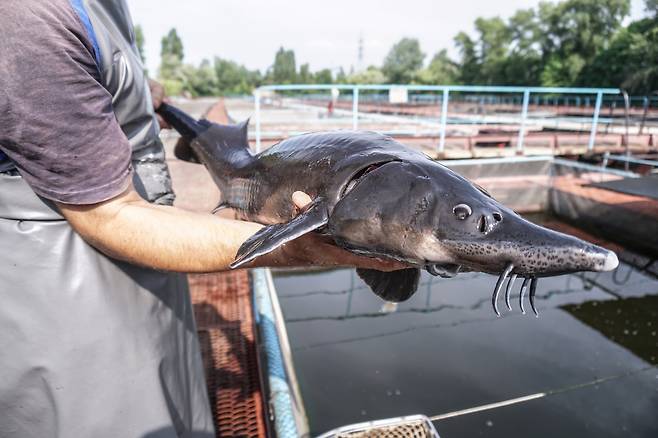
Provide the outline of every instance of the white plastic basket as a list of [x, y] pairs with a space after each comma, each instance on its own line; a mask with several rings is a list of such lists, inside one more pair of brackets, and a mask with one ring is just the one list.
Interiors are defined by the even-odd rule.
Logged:
[[430, 420], [425, 415], [415, 415], [413, 416], [401, 417], [355, 424], [337, 428], [322, 435], [317, 438], [439, 438], [439, 435]]

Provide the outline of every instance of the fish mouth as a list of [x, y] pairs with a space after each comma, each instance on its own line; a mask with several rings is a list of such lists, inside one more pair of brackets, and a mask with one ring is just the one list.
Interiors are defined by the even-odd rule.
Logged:
[[444, 278], [451, 278], [457, 275], [464, 268], [460, 265], [447, 263], [431, 263], [425, 265], [425, 269], [433, 276], [438, 276]]

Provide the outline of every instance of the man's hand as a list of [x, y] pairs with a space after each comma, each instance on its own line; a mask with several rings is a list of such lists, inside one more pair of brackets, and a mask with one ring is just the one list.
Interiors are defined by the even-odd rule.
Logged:
[[[352, 266], [383, 271], [391, 271], [410, 267], [402, 263], [389, 259], [374, 258], [362, 256], [358, 256], [346, 250], [339, 248], [329, 240], [314, 233], [309, 233], [289, 243], [287, 248], [282, 249], [284, 259], [287, 259], [289, 263], [299, 259], [299, 264], [307, 264], [329, 266]], [[297, 210], [300, 211], [313, 201], [308, 194], [300, 191], [295, 191], [292, 196], [292, 200]]]
[[[165, 91], [164, 87], [158, 82], [149, 78], [148, 79], [148, 84], [150, 89], [152, 100], [153, 105], [153, 109], [156, 110], [160, 107], [162, 103], [168, 101]], [[171, 129], [170, 125], [158, 114], [156, 112], [156, 117], [158, 121], [159, 125], [161, 129]]]

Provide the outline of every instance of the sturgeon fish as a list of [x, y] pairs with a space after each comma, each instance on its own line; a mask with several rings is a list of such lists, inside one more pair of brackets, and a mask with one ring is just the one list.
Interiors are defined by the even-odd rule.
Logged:
[[[176, 155], [181, 159], [203, 163], [222, 193], [219, 207], [235, 208], [244, 219], [268, 225], [244, 242], [230, 267], [238, 268], [294, 239], [313, 231], [332, 238], [336, 245], [359, 255], [397, 260], [408, 264], [410, 268], [389, 272], [357, 268], [357, 273], [378, 296], [387, 301], [398, 302], [406, 300], [417, 290], [421, 268], [436, 276], [449, 277], [465, 271], [477, 271], [499, 275], [492, 296], [493, 310], [500, 317], [498, 301], [506, 279], [505, 302], [509, 310], [512, 287], [517, 278], [524, 278], [519, 295], [519, 308], [525, 314], [524, 299], [527, 292], [532, 310], [537, 315], [535, 296], [538, 278], [580, 271], [610, 271], [618, 266], [616, 253], [571, 236], [547, 229], [526, 220], [491, 197], [484, 189], [423, 154], [406, 147], [388, 136], [373, 132], [345, 131], [310, 133], [288, 138], [258, 154], [251, 153], [247, 137], [248, 121], [235, 125], [223, 125], [195, 119], [171, 105], [163, 104], [158, 112], [185, 139], [176, 147]], [[294, 191], [304, 191], [314, 200], [298, 215], [290, 199]]]

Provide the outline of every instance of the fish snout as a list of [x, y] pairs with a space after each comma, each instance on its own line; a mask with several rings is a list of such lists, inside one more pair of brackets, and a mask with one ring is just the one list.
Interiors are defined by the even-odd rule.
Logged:
[[611, 271], [617, 268], [619, 264], [618, 258], [615, 252], [598, 247], [597, 247], [600, 251], [593, 257], [592, 266], [593, 264], [592, 271], [598, 272], [602, 272]]
[[550, 276], [585, 271], [601, 272], [614, 270], [619, 264], [617, 256], [614, 252], [570, 236], [564, 236], [566, 241], [563, 245], [550, 244], [521, 248], [511, 259], [516, 266], [515, 273], [539, 276]]
[[514, 265], [513, 273], [522, 276], [530, 276], [543, 277], [583, 271], [603, 272], [615, 269], [619, 263], [615, 253], [606, 249], [572, 236], [548, 229], [529, 222], [518, 216], [508, 213], [506, 217], [494, 210], [487, 214], [482, 214], [479, 220], [482, 226], [479, 230], [482, 234], [480, 238], [462, 240], [458, 239], [443, 240], [444, 247], [452, 254], [452, 262], [474, 270], [496, 274], [502, 272], [509, 263]]

